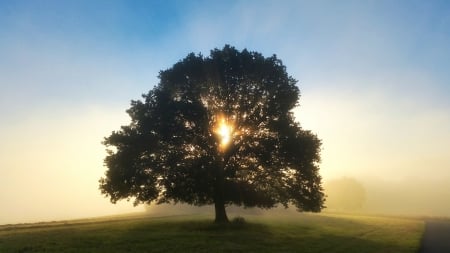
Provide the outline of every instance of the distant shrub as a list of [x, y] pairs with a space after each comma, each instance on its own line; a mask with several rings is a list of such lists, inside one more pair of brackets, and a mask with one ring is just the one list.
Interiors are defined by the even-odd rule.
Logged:
[[240, 216], [238, 216], [232, 219], [232, 224], [240, 226], [244, 225], [246, 222], [244, 218]]

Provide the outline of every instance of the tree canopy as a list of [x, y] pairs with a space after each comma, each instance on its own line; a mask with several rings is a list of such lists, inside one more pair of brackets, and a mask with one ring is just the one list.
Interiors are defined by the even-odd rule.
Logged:
[[299, 211], [320, 211], [323, 207], [324, 197], [319, 169], [321, 140], [310, 131], [302, 129], [299, 123], [295, 121], [292, 110], [298, 103], [300, 95], [296, 80], [287, 74], [286, 68], [276, 56], [266, 57], [259, 53], [246, 50], [239, 51], [227, 45], [222, 49], [214, 49], [207, 57], [192, 53], [168, 69], [159, 73], [159, 83], [139, 100], [132, 101], [128, 112], [132, 122], [104, 139], [104, 144], [109, 148], [105, 162], [107, 169], [104, 177], [100, 179], [100, 189], [114, 204], [117, 200], [134, 198], [134, 204], [180, 202], [195, 205], [215, 204], [217, 222], [228, 221], [224, 206], [233, 204], [238, 206], [269, 208], [278, 205], [295, 205]]

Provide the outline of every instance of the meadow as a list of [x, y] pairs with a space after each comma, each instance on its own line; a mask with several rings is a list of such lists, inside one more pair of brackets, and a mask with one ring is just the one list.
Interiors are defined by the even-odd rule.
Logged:
[[413, 253], [418, 252], [425, 223], [419, 219], [396, 217], [384, 217], [335, 214], [295, 214], [297, 215], [243, 216], [245, 221], [241, 218], [235, 219], [227, 226], [212, 224], [213, 217], [205, 215], [198, 215], [159, 217], [140, 216], [107, 218], [59, 222], [0, 226], [0, 252], [165, 252], [302, 252], [306, 253], [327, 252], [354, 252], [363, 253], [378, 252]]

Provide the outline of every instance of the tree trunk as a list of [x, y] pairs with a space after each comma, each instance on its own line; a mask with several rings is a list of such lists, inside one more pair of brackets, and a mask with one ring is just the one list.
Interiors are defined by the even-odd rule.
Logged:
[[228, 218], [226, 214], [224, 196], [224, 167], [222, 166], [218, 166], [217, 169], [216, 179], [215, 186], [215, 194], [214, 198], [215, 210], [215, 223], [227, 223], [229, 222]]
[[215, 223], [228, 223], [229, 221], [226, 213], [225, 206], [224, 202], [222, 200], [221, 202], [216, 200], [215, 203]]

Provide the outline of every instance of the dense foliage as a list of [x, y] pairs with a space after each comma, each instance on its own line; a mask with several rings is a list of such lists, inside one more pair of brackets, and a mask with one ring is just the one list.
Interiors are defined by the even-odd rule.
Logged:
[[298, 104], [299, 90], [294, 79], [287, 74], [285, 66], [275, 55], [267, 58], [256, 52], [239, 51], [229, 45], [221, 49], [214, 49], [208, 57], [192, 53], [169, 69], [160, 72], [158, 85], [143, 96], [143, 100], [132, 101], [128, 114], [131, 118], [131, 123], [112, 133], [103, 143], [110, 149], [105, 161], [108, 169], [104, 178], [100, 179], [100, 189], [114, 204], [117, 200], [134, 198], [136, 203], [150, 203], [181, 202], [196, 205], [215, 204], [217, 221], [227, 221], [225, 206], [230, 204], [271, 208], [278, 204], [286, 205], [293, 204], [301, 211], [320, 211], [324, 201], [318, 164], [320, 160], [320, 141], [315, 134], [305, 130], [295, 121], [291, 110]]

